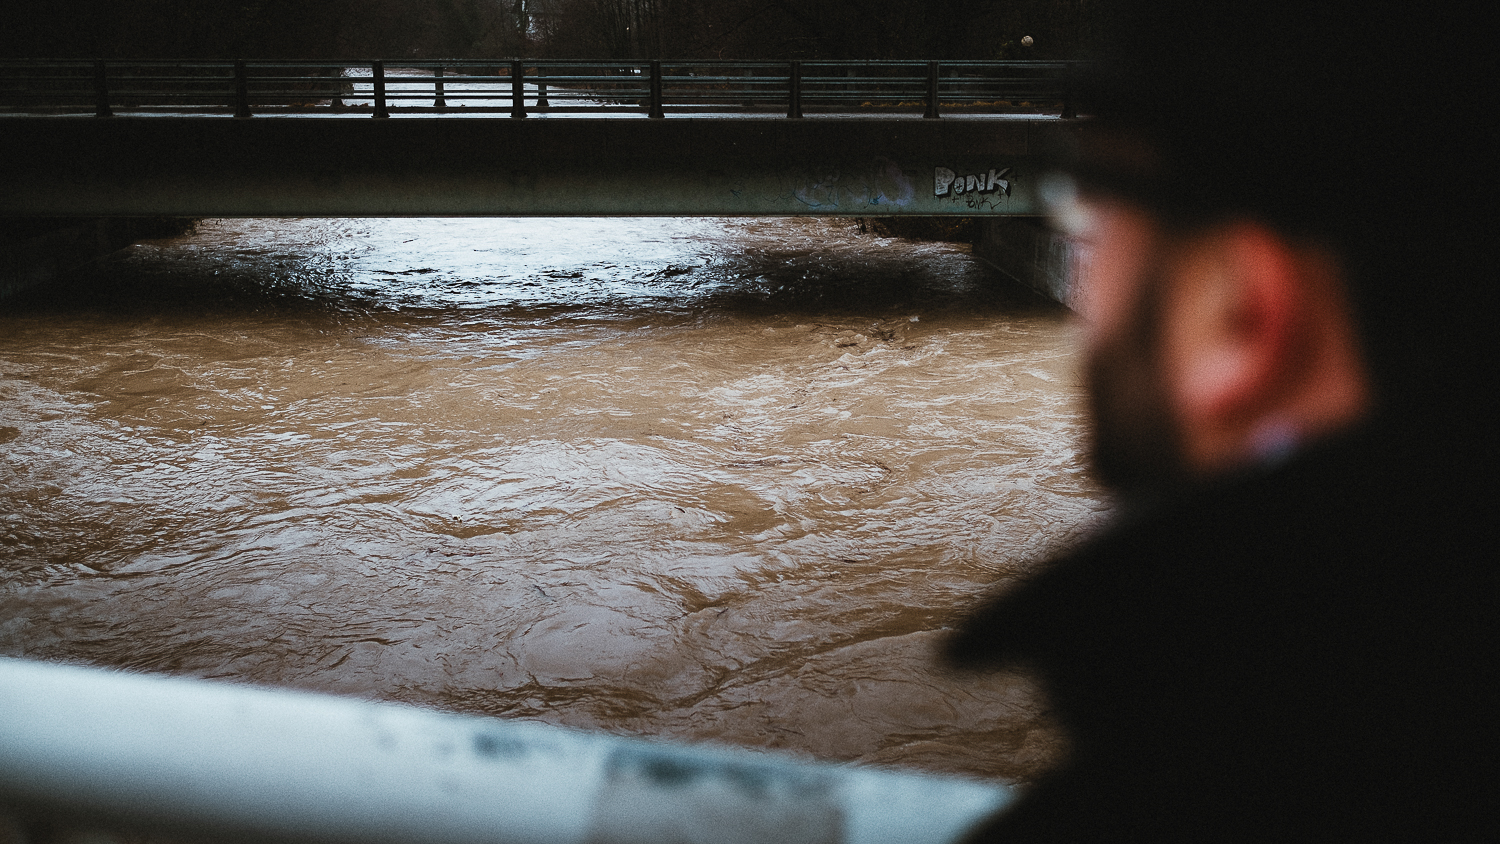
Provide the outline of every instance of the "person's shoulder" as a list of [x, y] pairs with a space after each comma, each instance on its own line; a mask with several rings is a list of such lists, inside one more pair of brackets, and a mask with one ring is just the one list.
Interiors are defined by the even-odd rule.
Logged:
[[1493, 594], [1496, 529], [1492, 447], [1446, 427], [1370, 424], [1309, 448], [1281, 464], [1252, 470], [1180, 493], [1124, 515], [1101, 534], [1050, 561], [1035, 573], [984, 600], [950, 639], [946, 654], [956, 664], [970, 666], [1045, 659], [1070, 651], [1108, 649], [1110, 641], [1169, 643], [1171, 647], [1207, 646], [1210, 632], [1224, 647], [1235, 647], [1224, 636], [1306, 636], [1341, 624], [1356, 627], [1398, 610], [1413, 623], [1445, 612], [1444, 601], [1461, 603]]
[[1026, 582], [988, 601], [955, 636], [951, 655], [968, 666], [1017, 660], [1033, 670], [1074, 744], [1068, 763], [973, 839], [1005, 841], [1128, 838], [1147, 840], [1491, 840], [1466, 834], [1500, 827], [1494, 712], [1500, 709], [1500, 613], [1496, 613], [1496, 532], [1492, 451], [1480, 429], [1423, 424], [1373, 425], [1305, 450], [1283, 464], [1202, 488], [1125, 519]]

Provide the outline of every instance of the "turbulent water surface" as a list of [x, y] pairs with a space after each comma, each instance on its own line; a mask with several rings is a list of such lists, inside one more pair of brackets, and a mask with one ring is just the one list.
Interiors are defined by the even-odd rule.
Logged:
[[621, 732], [785, 749], [816, 756], [1028, 780], [1059, 748], [1040, 697], [1016, 675], [949, 676], [931, 652], [965, 605], [1097, 522], [1106, 505], [1079, 460], [1080, 393], [1068, 325], [1061, 311], [1007, 290], [960, 246], [878, 238], [840, 220], [203, 220], [193, 235], [141, 244], [63, 284], [0, 305], [0, 653], [320, 690]]

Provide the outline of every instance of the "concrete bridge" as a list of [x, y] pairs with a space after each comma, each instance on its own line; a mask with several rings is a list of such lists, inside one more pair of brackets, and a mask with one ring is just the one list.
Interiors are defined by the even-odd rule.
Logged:
[[1035, 215], [1036, 153], [1047, 134], [1073, 122], [1041, 112], [1068, 113], [1068, 64], [1028, 62], [838, 62], [644, 63], [462, 62], [384, 64], [0, 62], [0, 217], [67, 216], [705, 215]]
[[1037, 150], [1062, 121], [1033, 119], [743, 118], [513, 120], [412, 118], [384, 120], [230, 119], [207, 117], [0, 117], [0, 217], [240, 216], [247, 217], [612, 215], [939, 216], [1036, 215]]

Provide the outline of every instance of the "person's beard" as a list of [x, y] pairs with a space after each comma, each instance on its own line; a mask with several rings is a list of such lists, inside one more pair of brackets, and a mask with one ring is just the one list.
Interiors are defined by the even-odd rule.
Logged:
[[1141, 279], [1140, 294], [1132, 305], [1125, 325], [1116, 333], [1095, 344], [1085, 363], [1092, 427], [1090, 460], [1097, 478], [1127, 501], [1155, 498], [1189, 482], [1182, 442], [1172, 410], [1159, 360], [1161, 279], [1154, 275]]

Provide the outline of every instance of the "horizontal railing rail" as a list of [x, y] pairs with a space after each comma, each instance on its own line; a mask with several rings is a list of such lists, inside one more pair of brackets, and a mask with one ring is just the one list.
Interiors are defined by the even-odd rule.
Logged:
[[761, 844], [951, 844], [1015, 797], [1007, 786], [957, 778], [805, 761], [767, 753], [646, 741], [494, 718], [457, 715], [321, 695], [0, 658], [0, 835], [9, 827], [36, 841], [138, 842], [141, 833], [174, 841], [342, 842], [366, 844], [630, 844], [648, 841]]
[[1071, 118], [1077, 63], [1024, 61], [820, 61], [787, 62], [495, 60], [369, 61], [120, 61], [0, 59], [0, 114], [219, 114], [235, 116], [305, 114], [504, 114], [514, 118], [537, 114], [639, 114], [658, 118], [673, 114], [782, 114], [793, 119], [808, 114], [918, 114], [931, 119], [946, 114], [1058, 113]]

